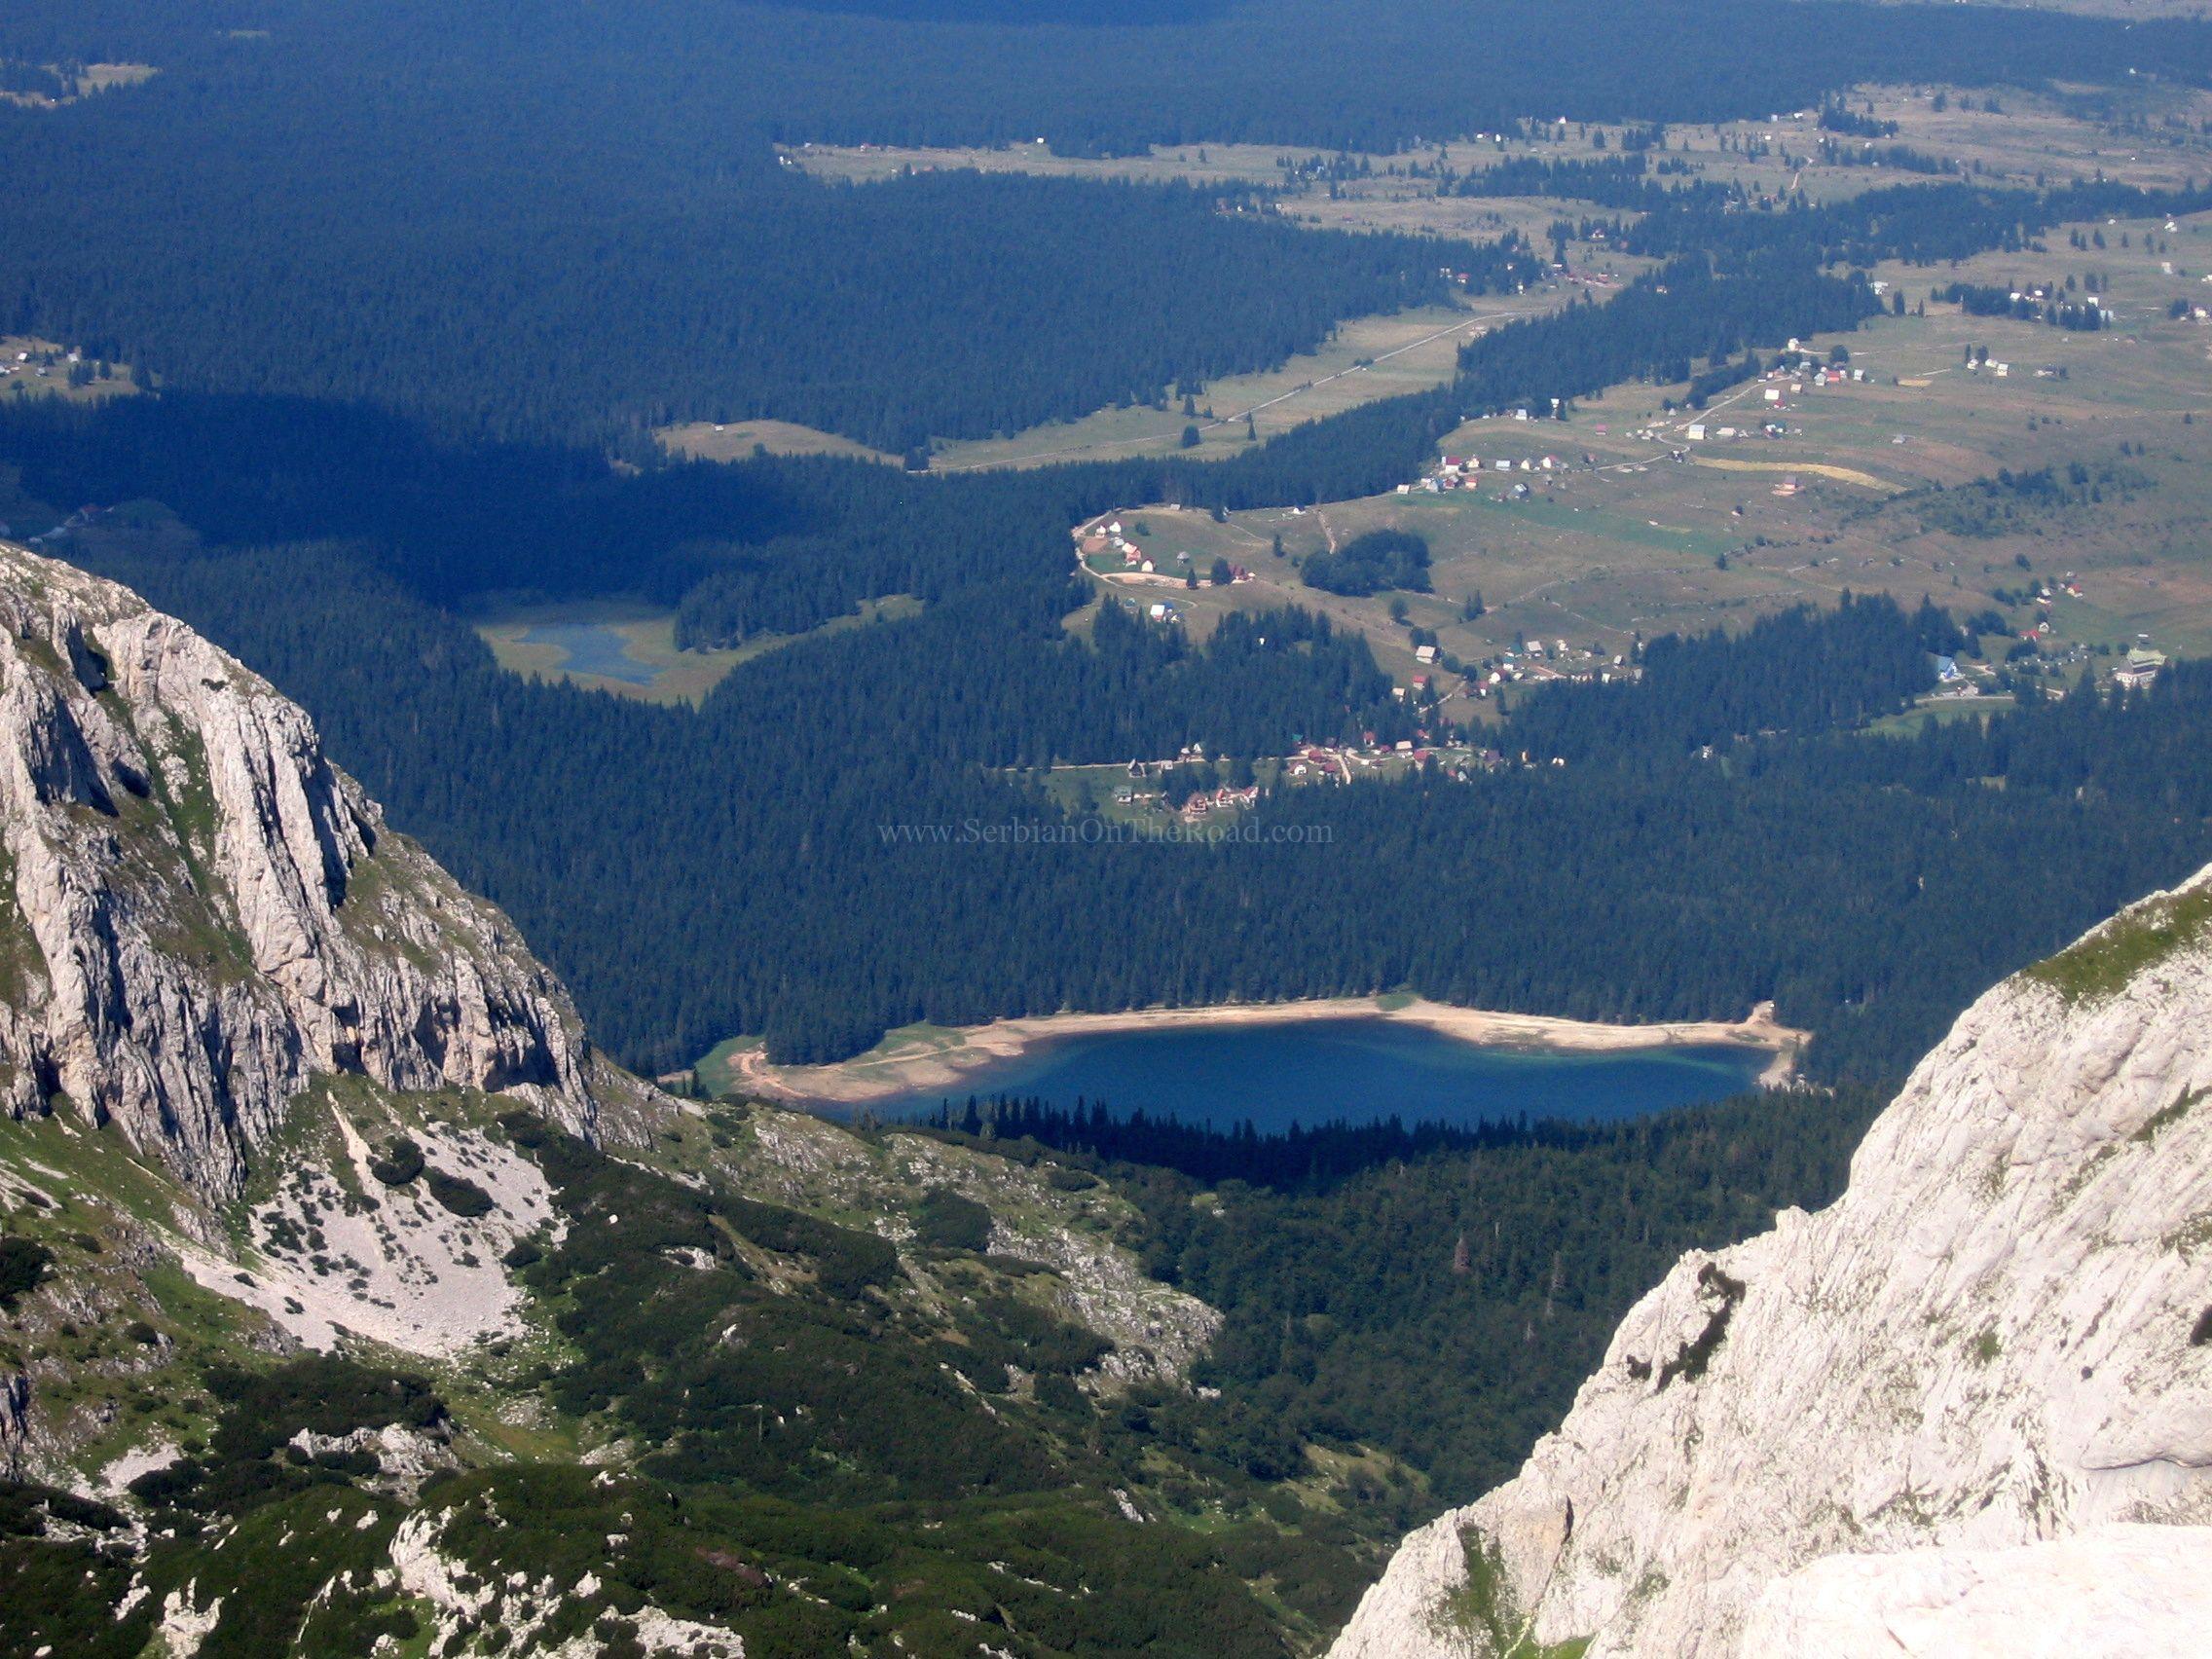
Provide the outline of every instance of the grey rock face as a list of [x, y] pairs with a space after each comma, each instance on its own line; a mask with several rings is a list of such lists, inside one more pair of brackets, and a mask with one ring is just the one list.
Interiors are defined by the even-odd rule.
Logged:
[[19, 1373], [0, 1375], [0, 1478], [20, 1479], [28, 1460], [32, 1430], [32, 1393], [29, 1378]]
[[[1716, 1254], [1691, 1252], [1628, 1314], [1558, 1432], [1541, 1440], [1515, 1480], [1410, 1536], [1333, 1650], [1336, 1659], [1442, 1659], [1589, 1640], [1588, 1655], [2175, 1651], [2158, 1634], [2190, 1620], [2212, 1629], [2212, 869], [2114, 918], [2062, 955], [1997, 987], [1968, 1012], [1867, 1133], [1842, 1198], [1819, 1215], [1785, 1212], [1772, 1232]], [[2148, 1562], [2140, 1594], [2106, 1599], [2094, 1646], [2006, 1645], [2020, 1631], [2061, 1632], [2081, 1623], [2066, 1585], [2120, 1557]], [[2148, 1584], [2198, 1586], [2185, 1607]]]
[[420, 849], [384, 826], [380, 809], [326, 757], [308, 716], [226, 653], [122, 587], [0, 543], [0, 1105], [15, 1115], [67, 1111], [125, 1138], [210, 1198], [238, 1191], [250, 1150], [275, 1132], [286, 1106], [316, 1075], [355, 1073], [397, 1090], [460, 1088], [515, 1093], [577, 1132], [594, 1132], [596, 1063], [566, 992], [495, 907], [466, 894]]

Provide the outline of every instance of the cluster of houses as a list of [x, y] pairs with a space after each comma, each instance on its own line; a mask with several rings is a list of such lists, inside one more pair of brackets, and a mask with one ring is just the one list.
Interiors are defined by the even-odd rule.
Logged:
[[[1557, 455], [1488, 459], [1446, 455], [1419, 480], [1396, 485], [1396, 494], [1438, 494], [1479, 487], [1484, 474], [1502, 474], [1516, 481], [1508, 484], [1501, 478], [1501, 494], [1525, 498], [1536, 474], [1565, 474], [1569, 464]], [[1768, 370], [1759, 388], [1759, 405], [1770, 417], [1785, 412], [1788, 400], [1814, 388], [1838, 387], [1866, 381], [1866, 370], [1840, 364], [1822, 365], [1800, 362]], [[1790, 427], [1776, 419], [1724, 424], [1700, 419], [1690, 421], [1683, 431], [1690, 443], [1759, 437], [1776, 438], [1789, 435]], [[1655, 425], [1627, 430], [1625, 437], [1645, 442], [1666, 442], [1668, 433]], [[1510, 412], [1510, 419], [1525, 422], [1532, 418], [1525, 407]], [[1788, 497], [1799, 493], [1795, 480], [1774, 493]], [[1583, 456], [1585, 465], [1596, 466], [1595, 457]], [[1681, 451], [1672, 451], [1673, 460], [1687, 459]], [[1794, 339], [1788, 348], [1793, 352], [1802, 350]], [[1596, 430], [1603, 436], [1609, 429], [1602, 424]]]
[[[1256, 805], [1261, 793], [1257, 784], [1241, 789], [1222, 785], [1212, 790], [1195, 792], [1175, 813], [1186, 824], [1200, 822], [1218, 813]], [[1144, 804], [1150, 811], [1168, 811], [1161, 793], [1156, 792], [1141, 792], [1133, 786], [1116, 791], [1116, 803], [1125, 806]], [[1132, 762], [1132, 767], [1141, 766], [1142, 762]]]
[[1492, 746], [1440, 745], [1430, 742], [1424, 732], [1419, 741], [1402, 739], [1386, 746], [1377, 744], [1374, 733], [1365, 733], [1363, 746], [1333, 747], [1308, 744], [1295, 751], [1284, 763], [1284, 777], [1293, 784], [1348, 784], [1361, 774], [1386, 775], [1406, 769], [1435, 772], [1456, 782], [1468, 783], [1479, 775], [1516, 767], [1564, 766], [1564, 760], [1531, 756], [1527, 751], [1512, 756]]
[[2061, 595], [2077, 600], [2083, 597], [2075, 572], [2068, 571], [2056, 582], [2038, 577], [2031, 585], [2028, 596], [2037, 610], [2037, 620], [2021, 630], [2021, 638], [2031, 644], [2041, 644], [2053, 633], [2052, 618], [2055, 598]]
[[[1725, 441], [1758, 437], [1771, 439], [1790, 436], [1790, 429], [1783, 423], [1771, 421], [1752, 425], [1717, 424], [1701, 421], [1688, 423], [1683, 433], [1689, 442]], [[1673, 459], [1681, 460], [1682, 456], [1677, 452]]]
[[[2151, 685], [2168, 661], [2164, 653], [2138, 643], [2111, 672], [2112, 685], [2128, 690], [2141, 690]], [[1935, 664], [1938, 685], [1934, 695], [1938, 700], [1973, 699], [1983, 695], [1984, 689], [1972, 677], [1990, 678], [1994, 672], [1988, 665], [1974, 665], [1970, 675], [1950, 656], [1936, 656]], [[2062, 671], [2068, 664], [2086, 663], [2100, 652], [2079, 644], [2044, 660], [2054, 669]], [[2050, 628], [2046, 621], [2023, 632], [2023, 638], [2039, 645], [2045, 644]]]
[[[1806, 394], [1810, 390], [1838, 387], [1867, 382], [1865, 369], [1838, 364], [1797, 364], [1771, 368], [1762, 375], [1759, 389], [1759, 406], [1769, 415], [1784, 413], [1788, 399]], [[1788, 427], [1771, 419], [1758, 424], [1723, 424], [1696, 419], [1686, 424], [1685, 435], [1689, 441], [1731, 440], [1755, 436], [1778, 437], [1788, 435]], [[1662, 434], [1649, 429], [1630, 435], [1656, 440]], [[1788, 350], [1798, 350], [1798, 343], [1791, 339]]]
[[[1125, 806], [1142, 805], [1155, 812], [1168, 811], [1162, 793], [1141, 788], [1146, 779], [1155, 774], [1163, 774], [1178, 765], [1203, 762], [1207, 756], [1203, 744], [1185, 744], [1172, 760], [1148, 761], [1132, 757], [1125, 770], [1132, 783], [1116, 791], [1116, 803]], [[1240, 788], [1224, 783], [1213, 789], [1196, 791], [1176, 811], [1183, 823], [1196, 823], [1221, 812], [1256, 806], [1262, 793], [1257, 782]]]
[[[1523, 752], [1512, 756], [1493, 746], [1436, 742], [1423, 730], [1414, 738], [1383, 742], [1367, 730], [1356, 744], [1301, 744], [1283, 758], [1278, 779], [1284, 787], [1347, 786], [1363, 776], [1389, 777], [1409, 770], [1427, 771], [1462, 784], [1485, 774], [1522, 768], [1564, 767], [1566, 760]], [[1161, 792], [1145, 787], [1149, 778], [1204, 756], [1201, 746], [1189, 746], [1174, 760], [1131, 760], [1126, 767], [1130, 782], [1115, 792], [1117, 804], [1163, 813], [1169, 810]], [[1257, 804], [1264, 791], [1255, 783], [1240, 789], [1225, 785], [1195, 793], [1175, 813], [1187, 825]]]
[[1464, 782], [1469, 768], [1502, 764], [1502, 757], [1494, 752], [1432, 746], [1424, 735], [1419, 742], [1404, 738], [1386, 746], [1379, 743], [1374, 733], [1367, 732], [1360, 746], [1303, 745], [1285, 759], [1284, 774], [1292, 782], [1319, 784], [1349, 784], [1359, 773], [1380, 773], [1407, 766], [1421, 770], [1435, 765]]
[[63, 349], [32, 339], [24, 343], [19, 336], [6, 342], [0, 352], [0, 385], [19, 395], [32, 390], [37, 383], [46, 381], [48, 390], [75, 389], [117, 381], [118, 374], [129, 373], [104, 359], [90, 359], [78, 349]]
[[[1865, 382], [1867, 372], [1831, 362], [1824, 367], [1781, 367], [1767, 370], [1758, 388], [1758, 406], [1772, 416], [1785, 413], [1789, 399], [1804, 396], [1806, 391]], [[1790, 428], [1779, 421], [1723, 425], [1712, 421], [1693, 421], [1683, 427], [1683, 436], [1694, 443], [1740, 438], [1788, 438]], [[1657, 440], [1662, 433], [1645, 428], [1629, 436]]]
[[1258, 801], [1260, 791], [1256, 784], [1241, 790], [1234, 789], [1225, 784], [1210, 792], [1198, 792], [1192, 794], [1180, 809], [1180, 816], [1186, 824], [1199, 822], [1218, 811], [1251, 807]]
[[1549, 649], [1541, 640], [1530, 640], [1516, 648], [1505, 649], [1493, 663], [1470, 676], [1468, 689], [1477, 697], [1487, 697], [1507, 683], [1537, 683], [1554, 681], [1604, 684], [1641, 678], [1641, 668], [1617, 653], [1608, 657], [1593, 650], [1570, 648], [1565, 640], [1555, 640]]
[[[1485, 471], [1499, 474], [1547, 474], [1566, 471], [1567, 462], [1549, 454], [1534, 458], [1494, 458], [1489, 461], [1473, 457], [1443, 456], [1436, 466], [1416, 482], [1396, 485], [1396, 494], [1407, 495], [1417, 491], [1432, 494], [1478, 489]], [[1515, 482], [1502, 493], [1521, 498], [1530, 494], [1529, 482]]]
[[1116, 519], [1087, 526], [1079, 526], [1074, 533], [1081, 556], [1087, 559], [1110, 552], [1121, 555], [1125, 564], [1151, 574], [1154, 566], [1132, 542], [1125, 538], [1121, 521]]
[[[1125, 536], [1119, 518], [1077, 527], [1073, 534], [1077, 543], [1079, 562], [1110, 580], [1139, 584], [1146, 583], [1187, 585], [1195, 570], [1192, 554], [1185, 550], [1174, 553], [1172, 563], [1177, 569], [1163, 571], [1154, 558]], [[1232, 563], [1229, 567], [1231, 583], [1245, 583], [1257, 579], [1254, 571]], [[1207, 588], [1215, 584], [1210, 576], [1199, 575], [1195, 585]], [[1163, 607], [1156, 605], [1150, 610], [1157, 620], [1163, 614]], [[1108, 568], [1102, 571], [1090, 561], [1102, 561]]]
[[[2040, 578], [2033, 583], [2026, 598], [2035, 606], [2038, 619], [2019, 628], [2019, 639], [2043, 651], [2055, 649], [2053, 608], [2056, 597], [2083, 598], [2083, 591], [2072, 571], [2055, 581]], [[2122, 689], [2139, 690], [2151, 685], [2167, 663], [2166, 654], [2152, 647], [2149, 635], [2139, 634], [2133, 646], [2111, 672], [2111, 683]], [[1940, 655], [1934, 658], [1939, 697], [1974, 697], [1980, 692], [1953, 657]], [[2103, 648], [2076, 644], [2044, 660], [2062, 666], [2103, 654]], [[1972, 673], [1986, 677], [1993, 672], [1986, 665], [1977, 665]]]
[[[51, 363], [55, 353], [50, 351], [39, 353], [35, 361], [33, 352], [27, 350], [18, 350], [14, 354], [13, 360], [0, 363], [0, 378], [26, 374], [38, 379], [50, 378], [52, 371]], [[82, 361], [81, 352], [72, 349], [66, 354], [66, 364], [75, 365]]]

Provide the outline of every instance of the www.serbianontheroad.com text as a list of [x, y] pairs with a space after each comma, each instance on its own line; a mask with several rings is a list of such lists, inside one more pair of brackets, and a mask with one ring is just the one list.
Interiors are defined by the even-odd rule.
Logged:
[[880, 824], [875, 828], [883, 846], [1005, 847], [1159, 845], [1327, 845], [1333, 842], [1333, 825], [1264, 824], [1251, 820], [1229, 823], [1186, 822], [1176, 818], [1155, 823], [1086, 817], [1072, 820], [1026, 819], [927, 823]]

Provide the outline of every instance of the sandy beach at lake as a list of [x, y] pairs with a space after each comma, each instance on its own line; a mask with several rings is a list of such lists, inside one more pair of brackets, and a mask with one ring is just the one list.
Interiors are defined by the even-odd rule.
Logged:
[[1063, 1014], [1009, 1019], [972, 1028], [894, 1033], [869, 1053], [830, 1066], [774, 1066], [757, 1048], [729, 1056], [730, 1081], [742, 1091], [770, 1099], [855, 1107], [919, 1090], [956, 1089], [976, 1072], [1035, 1046], [1063, 1038], [1150, 1030], [1368, 1018], [1416, 1024], [1474, 1045], [1558, 1051], [1610, 1051], [1732, 1045], [1768, 1051], [1773, 1058], [1758, 1078], [1762, 1088], [1784, 1087], [1792, 1079], [1796, 1055], [1809, 1034], [1776, 1023], [1771, 1004], [1759, 1004], [1745, 1021], [1693, 1021], [1626, 1026], [1470, 1009], [1424, 1001], [1349, 997], [1289, 1002]]

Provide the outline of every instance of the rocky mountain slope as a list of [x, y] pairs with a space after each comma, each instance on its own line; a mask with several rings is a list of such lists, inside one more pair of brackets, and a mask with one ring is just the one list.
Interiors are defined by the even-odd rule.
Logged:
[[579, 1131], [591, 1131], [607, 1085], [564, 990], [529, 953], [510, 925], [386, 826], [356, 784], [328, 763], [308, 717], [231, 657], [122, 588], [17, 548], [0, 545], [0, 1100], [15, 1118], [52, 1113], [117, 1133], [209, 1197], [239, 1192], [252, 1148], [277, 1131], [287, 1106], [317, 1075], [357, 1074], [392, 1089], [458, 1088], [513, 1093]]
[[1629, 1313], [1559, 1431], [1540, 1442], [1515, 1480], [1409, 1536], [1332, 1650], [1333, 1659], [1466, 1659], [1466, 1655], [1771, 1655], [2192, 1652], [2212, 1624], [2212, 869], [2146, 901], [1977, 1001], [1867, 1134], [1842, 1198], [1821, 1214], [1781, 1213], [1772, 1232], [1716, 1254], [1691, 1253]]
[[1235, 1554], [1156, 1521], [1170, 1503], [1222, 1505], [1236, 1465], [1155, 1432], [1197, 1401], [1183, 1376], [1221, 1323], [1215, 1309], [1143, 1272], [1140, 1212], [1108, 1182], [1026, 1149], [846, 1127], [767, 1106], [674, 1099], [595, 1054], [564, 989], [495, 908], [463, 892], [324, 756], [308, 717], [237, 662], [121, 588], [0, 543], [0, 1652], [143, 1655], [459, 1653], [931, 1654], [1114, 1649], [1276, 1659], [1292, 1617], [1257, 1592], [1314, 1552], [1291, 1529], [1245, 1523]]

